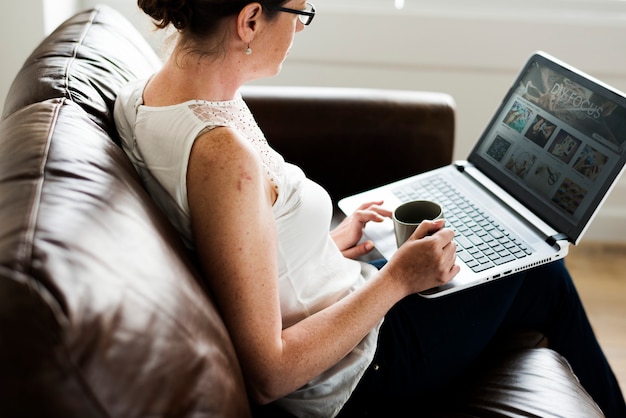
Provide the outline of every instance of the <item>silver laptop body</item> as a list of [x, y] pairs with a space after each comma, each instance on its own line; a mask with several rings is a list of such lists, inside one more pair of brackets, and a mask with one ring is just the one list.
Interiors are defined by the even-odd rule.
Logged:
[[[577, 244], [605, 199], [623, 171], [626, 160], [626, 99], [624, 94], [542, 52], [536, 52], [528, 60], [466, 161], [462, 161], [342, 199], [337, 203], [344, 213], [350, 214], [363, 202], [384, 199], [386, 208], [393, 209], [404, 201], [420, 199], [435, 200], [443, 206], [447, 226], [454, 229], [458, 248], [457, 263], [462, 270], [449, 284], [421, 293], [426, 297], [437, 297], [511, 275], [524, 270], [560, 259], [567, 255], [570, 243]], [[366, 236], [374, 241], [376, 249], [389, 260], [397, 249], [391, 219], [379, 224], [370, 222], [365, 229]]]

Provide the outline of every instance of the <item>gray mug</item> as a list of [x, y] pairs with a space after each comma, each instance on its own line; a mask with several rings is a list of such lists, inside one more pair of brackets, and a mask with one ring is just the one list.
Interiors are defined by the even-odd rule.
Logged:
[[435, 202], [426, 200], [416, 200], [404, 203], [397, 207], [393, 212], [393, 220], [397, 246], [400, 247], [412, 234], [422, 221], [427, 220], [435, 220], [443, 218], [443, 210], [441, 206]]

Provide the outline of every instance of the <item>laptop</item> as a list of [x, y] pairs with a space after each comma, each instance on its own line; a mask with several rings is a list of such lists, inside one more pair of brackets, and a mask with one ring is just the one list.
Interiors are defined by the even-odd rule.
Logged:
[[[511, 275], [527, 269], [561, 259], [567, 255], [570, 243], [577, 244], [624, 169], [626, 158], [626, 98], [624, 94], [539, 50], [530, 56], [467, 159], [339, 200], [338, 207], [349, 215], [363, 202], [384, 199], [386, 208], [393, 209], [406, 200], [432, 199], [442, 205], [447, 226], [454, 229], [460, 273], [448, 284], [420, 293], [425, 297], [438, 297]], [[381, 223], [368, 222], [364, 234], [374, 242], [377, 250], [388, 260], [397, 249], [392, 221], [388, 219]]]

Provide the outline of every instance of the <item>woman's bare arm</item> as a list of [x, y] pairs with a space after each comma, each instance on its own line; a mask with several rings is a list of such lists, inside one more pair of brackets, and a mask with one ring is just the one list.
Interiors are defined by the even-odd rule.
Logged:
[[[198, 139], [192, 149], [187, 176], [188, 194], [195, 240], [199, 256], [236, 349], [251, 396], [256, 402], [266, 403], [292, 392], [335, 364], [351, 351], [397, 301], [407, 295], [449, 280], [456, 272], [450, 266], [450, 250], [451, 232], [442, 232], [410, 244], [420, 245], [423, 260], [410, 259], [412, 264], [421, 263], [413, 272], [407, 272], [403, 261], [409, 251], [398, 251], [398, 262], [392, 262], [362, 288], [333, 305], [284, 330], [282, 324], [278, 291], [277, 252], [277, 235], [271, 207], [277, 195], [263, 170], [257, 152], [229, 128], [218, 128]], [[416, 273], [420, 279], [408, 283], [403, 275]]]

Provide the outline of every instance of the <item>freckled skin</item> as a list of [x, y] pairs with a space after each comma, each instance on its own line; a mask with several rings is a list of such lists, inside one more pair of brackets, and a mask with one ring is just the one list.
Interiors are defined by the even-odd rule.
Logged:
[[[291, 393], [339, 362], [376, 326], [395, 303], [408, 295], [446, 283], [459, 271], [454, 262], [453, 232], [442, 228], [442, 223], [424, 222], [381, 271], [361, 287], [337, 302], [284, 329], [278, 289], [278, 236], [273, 208], [279, 192], [265, 171], [259, 154], [249, 140], [233, 129], [220, 126], [197, 137], [190, 154], [187, 175], [187, 193], [194, 243], [204, 273], [237, 353], [251, 400], [257, 403], [267, 403]], [[297, 15], [279, 12], [270, 16], [257, 1], [245, 5], [238, 14], [226, 17], [215, 33], [202, 40], [202, 47], [219, 45], [219, 56], [198, 56], [189, 52], [188, 45], [177, 44], [162, 67], [151, 79], [144, 91], [144, 104], [151, 106], [165, 106], [191, 100], [224, 101], [236, 98], [241, 87], [246, 83], [278, 73], [296, 34], [305, 28]], [[364, 226], [369, 222], [381, 222], [392, 214], [379, 202], [368, 202], [343, 221], [330, 235], [343, 257], [357, 258], [373, 249], [371, 242], [361, 242]], [[304, 11], [306, 0], [289, 0], [282, 6]], [[253, 54], [244, 53], [249, 46]]]
[[243, 190], [243, 182], [245, 181], [249, 181], [253, 180], [252, 176], [247, 173], [244, 171], [242, 174], [243, 181], [241, 179], [238, 185], [238, 190], [241, 191]]

